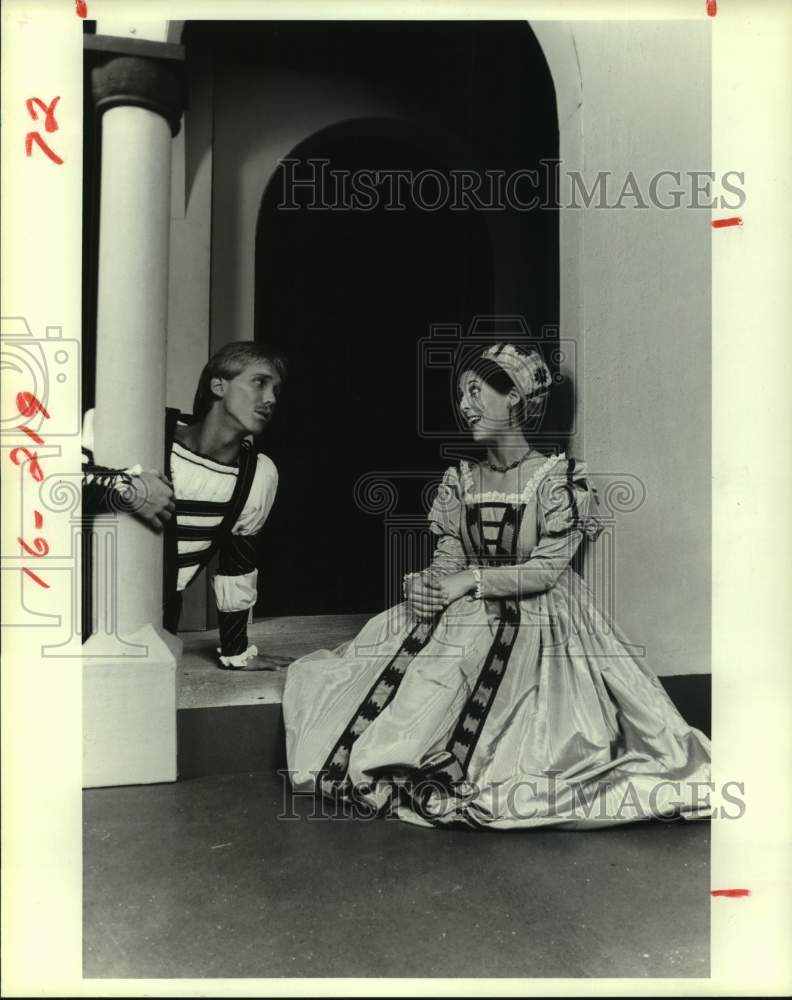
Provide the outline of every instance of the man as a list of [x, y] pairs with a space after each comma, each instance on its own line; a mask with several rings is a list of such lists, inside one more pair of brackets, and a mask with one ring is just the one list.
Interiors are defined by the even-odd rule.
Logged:
[[167, 410], [165, 474], [136, 467], [120, 471], [98, 467], [93, 460], [93, 411], [87, 412], [84, 429], [84, 511], [88, 513], [128, 510], [155, 530], [165, 530], [164, 626], [176, 632], [184, 589], [194, 581], [215, 552], [219, 550], [219, 570], [212, 582], [218, 610], [220, 638], [219, 663], [223, 669], [256, 670], [272, 668], [247, 641], [247, 618], [257, 598], [256, 537], [266, 520], [275, 497], [278, 477], [273, 461], [252, 449], [251, 438], [261, 434], [272, 418], [286, 370], [284, 358], [251, 341], [228, 344], [210, 359], [200, 376], [191, 421], [174, 410]]

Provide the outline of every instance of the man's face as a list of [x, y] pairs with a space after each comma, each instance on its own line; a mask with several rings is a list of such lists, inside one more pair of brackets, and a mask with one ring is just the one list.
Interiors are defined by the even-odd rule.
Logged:
[[220, 379], [223, 389], [221, 404], [223, 412], [237, 425], [249, 433], [255, 435], [261, 434], [272, 417], [280, 389], [281, 379], [273, 365], [267, 361], [256, 361], [251, 363], [233, 379]]

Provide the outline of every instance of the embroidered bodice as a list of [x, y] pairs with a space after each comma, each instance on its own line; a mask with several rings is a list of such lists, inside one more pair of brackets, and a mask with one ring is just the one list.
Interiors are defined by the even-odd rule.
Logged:
[[536, 470], [520, 492], [477, 491], [470, 465], [464, 461], [447, 469], [429, 514], [430, 529], [438, 536], [432, 566], [442, 574], [454, 573], [473, 565], [483, 566], [484, 594], [494, 597], [537, 592], [548, 589], [569, 564], [584, 536], [595, 538], [600, 526], [589, 516], [590, 494], [583, 463], [562, 455], [548, 457]]

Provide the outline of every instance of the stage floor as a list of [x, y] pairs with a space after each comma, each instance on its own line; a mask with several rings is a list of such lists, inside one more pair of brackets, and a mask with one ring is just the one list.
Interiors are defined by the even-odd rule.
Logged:
[[310, 819], [313, 801], [289, 798], [278, 775], [260, 772], [206, 777], [168, 784], [85, 791], [84, 864], [84, 975], [90, 977], [706, 977], [709, 969], [709, 823], [651, 822], [594, 832], [535, 831], [507, 834], [426, 830], [392, 820]]
[[[280, 701], [286, 671], [231, 673], [214, 666], [215, 632], [182, 633], [186, 648], [179, 670], [179, 782], [172, 784], [87, 790], [84, 794], [84, 974], [88, 977], [707, 977], [709, 968], [709, 823], [651, 822], [593, 832], [535, 831], [505, 834], [427, 830], [392, 820], [312, 819], [313, 799], [291, 799], [277, 771], [285, 766]], [[271, 619], [251, 625], [250, 636], [264, 654], [293, 658], [320, 647], [332, 648], [355, 635], [366, 615]]]

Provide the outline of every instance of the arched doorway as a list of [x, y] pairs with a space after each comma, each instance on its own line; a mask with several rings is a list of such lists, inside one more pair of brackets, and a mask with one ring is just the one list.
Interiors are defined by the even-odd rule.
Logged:
[[[370, 211], [308, 209], [311, 191], [294, 192], [302, 209], [283, 212], [285, 174], [279, 171], [266, 191], [259, 218], [256, 254], [256, 339], [278, 342], [290, 358], [290, 375], [267, 448], [280, 470], [279, 496], [266, 531], [264, 563], [274, 568], [261, 583], [261, 605], [271, 615], [381, 610], [386, 589], [382, 521], [354, 505], [353, 486], [361, 474], [377, 471], [424, 471], [439, 467], [438, 443], [422, 436], [418, 428], [420, 343], [435, 323], [467, 324], [474, 315], [493, 311], [493, 253], [486, 223], [474, 213], [451, 210], [423, 211], [407, 198], [405, 211], [390, 211], [382, 204]], [[361, 122], [315, 135], [292, 153], [295, 160], [328, 159], [334, 170], [418, 170], [446, 168], [431, 152], [375, 122]], [[447, 421], [452, 400], [433, 398], [422, 401], [430, 421]]]
[[[388, 211], [379, 205], [370, 211], [282, 209], [284, 173], [258, 159], [263, 194], [257, 194], [253, 161], [237, 143], [233, 156], [246, 177], [230, 219], [248, 235], [241, 244], [252, 247], [255, 220], [255, 338], [280, 343], [293, 364], [289, 382], [266, 445], [281, 470], [279, 497], [264, 534], [258, 615], [379, 611], [386, 594], [383, 521], [356, 508], [352, 489], [359, 476], [377, 471], [443, 471], [438, 442], [418, 433], [418, 347], [433, 323], [459, 323], [465, 330], [474, 316], [496, 312], [524, 315], [532, 331], [558, 324], [558, 210], [421, 210], [408, 200], [404, 211]], [[326, 160], [331, 171], [459, 169], [529, 171], [558, 158], [558, 122], [554, 89], [541, 49], [527, 23], [338, 23], [320, 25], [279, 23], [277, 45], [263, 62], [286, 70], [288, 86], [299, 88], [293, 125], [332, 113], [321, 83], [332, 89], [340, 76], [393, 109], [387, 119], [360, 118], [303, 132], [308, 137], [287, 153], [293, 161]], [[237, 31], [234, 58], [263, 59], [253, 31]], [[452, 400], [427, 400], [436, 426], [448, 421]], [[251, 115], [259, 102], [266, 109], [268, 90], [247, 94]], [[422, 510], [417, 490], [414, 498], [401, 497], [414, 513]], [[310, 202], [312, 194], [303, 188], [296, 196]]]

